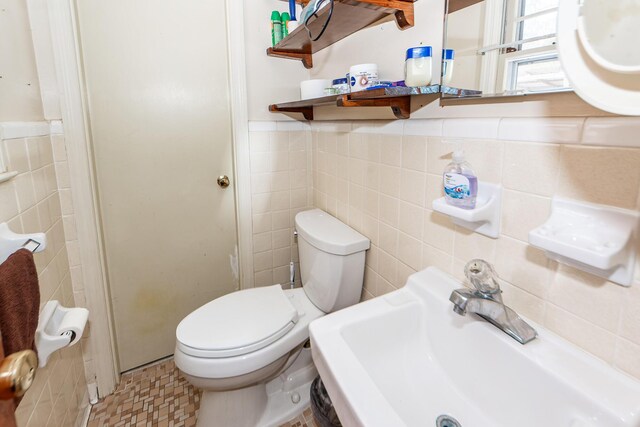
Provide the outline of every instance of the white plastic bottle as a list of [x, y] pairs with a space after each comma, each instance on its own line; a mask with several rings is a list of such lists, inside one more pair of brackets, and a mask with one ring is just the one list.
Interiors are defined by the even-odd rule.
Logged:
[[443, 183], [446, 203], [464, 209], [474, 209], [476, 204], [478, 185], [477, 178], [469, 163], [465, 161], [464, 151], [458, 147], [452, 154], [453, 161], [447, 165], [443, 174]]
[[411, 87], [427, 86], [431, 84], [432, 76], [432, 46], [421, 46], [419, 47], [409, 48], [406, 53], [405, 68], [405, 82], [406, 86]]

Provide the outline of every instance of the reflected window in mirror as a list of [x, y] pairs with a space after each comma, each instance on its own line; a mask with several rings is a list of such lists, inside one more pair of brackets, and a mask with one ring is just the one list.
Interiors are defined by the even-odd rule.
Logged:
[[[556, 25], [558, 0], [483, 0], [450, 13], [447, 18], [445, 41], [445, 47], [455, 51], [456, 67], [449, 86], [479, 90], [486, 95], [502, 94], [506, 95], [555, 92], [570, 90], [569, 84], [561, 68], [556, 49]], [[449, 0], [450, 10], [455, 10], [455, 4], [460, 0]]]

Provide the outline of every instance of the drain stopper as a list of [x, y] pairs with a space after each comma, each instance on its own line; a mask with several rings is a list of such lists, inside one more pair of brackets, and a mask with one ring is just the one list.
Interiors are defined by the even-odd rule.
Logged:
[[436, 423], [436, 427], [461, 427], [461, 424], [454, 418], [448, 415], [441, 415], [437, 418]]

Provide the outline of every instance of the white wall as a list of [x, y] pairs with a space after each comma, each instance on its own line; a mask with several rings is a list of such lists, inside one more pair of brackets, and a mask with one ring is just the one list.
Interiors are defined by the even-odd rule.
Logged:
[[245, 34], [248, 106], [249, 120], [277, 120], [290, 120], [285, 116], [268, 112], [268, 104], [290, 101], [299, 99], [299, 82], [309, 78], [309, 71], [305, 69], [300, 61], [275, 58], [266, 55], [267, 48], [271, 46], [270, 14], [272, 10], [288, 11], [288, 3], [275, 0], [265, 0], [255, 1], [245, 0]]
[[[349, 70], [350, 66], [362, 63], [377, 63], [379, 67], [379, 77], [384, 80], [390, 80], [395, 81], [404, 79], [404, 64], [406, 48], [424, 45], [431, 45], [436, 53], [441, 51], [442, 43], [444, 0], [421, 0], [414, 3], [415, 21], [414, 27], [401, 31], [393, 20], [369, 27], [342, 40], [314, 55], [314, 67], [311, 72], [312, 78], [334, 78], [343, 77]], [[440, 61], [434, 61], [433, 67], [434, 77], [440, 74]]]
[[0, 121], [35, 121], [44, 119], [33, 46], [25, 0], [0, 0]]

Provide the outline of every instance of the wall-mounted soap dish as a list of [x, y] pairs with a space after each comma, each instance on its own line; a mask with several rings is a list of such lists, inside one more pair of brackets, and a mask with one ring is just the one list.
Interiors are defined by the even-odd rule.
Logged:
[[433, 210], [449, 216], [455, 224], [493, 238], [498, 238], [500, 230], [500, 224], [502, 193], [502, 185], [494, 184], [483, 182], [478, 182], [478, 192], [475, 209], [463, 209], [447, 204], [444, 197], [434, 200], [432, 204]]
[[635, 257], [635, 237], [640, 214], [635, 211], [559, 198], [554, 198], [552, 202], [552, 214], [543, 225], [529, 232], [529, 244], [544, 250], [549, 258], [585, 271], [624, 286], [630, 286], [633, 280]]

